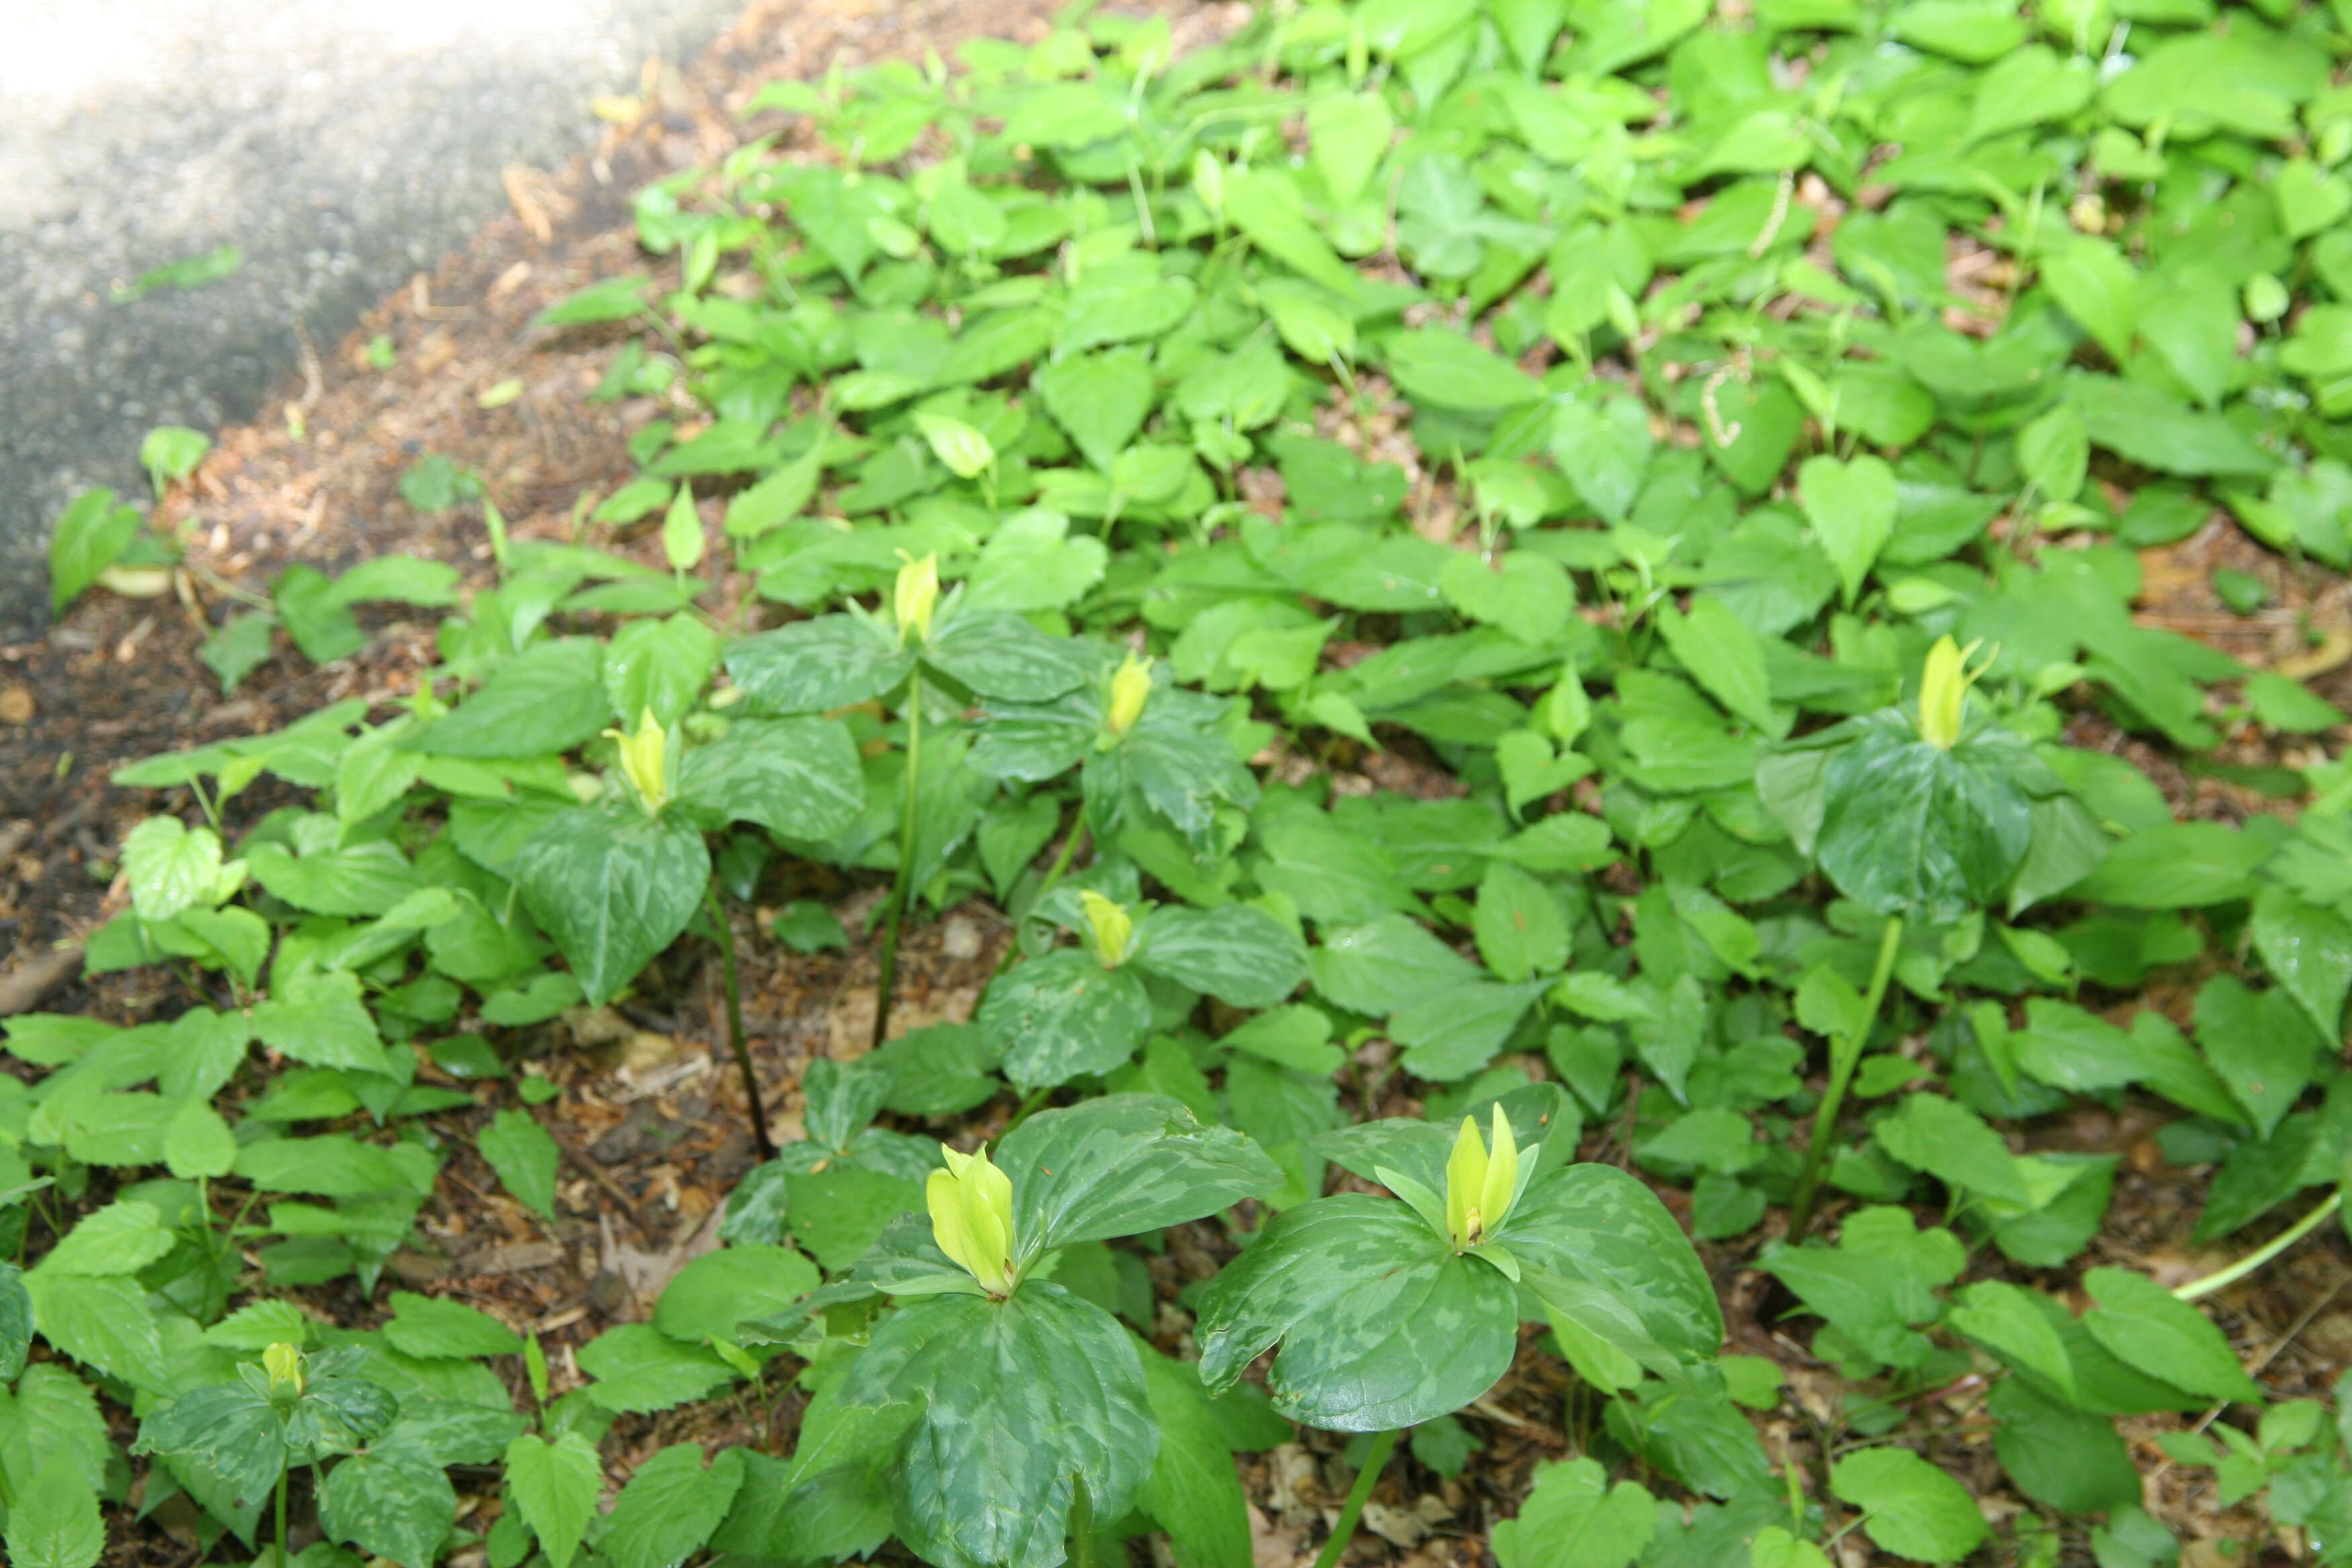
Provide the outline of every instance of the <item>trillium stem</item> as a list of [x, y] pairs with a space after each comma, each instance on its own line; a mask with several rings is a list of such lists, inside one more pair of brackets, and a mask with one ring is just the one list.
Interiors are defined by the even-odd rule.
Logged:
[[1789, 1234], [1792, 1240], [1801, 1237], [1810, 1224], [1820, 1182], [1835, 1140], [1835, 1129], [1844, 1096], [1883, 1003], [1900, 947], [1905, 924], [1901, 916], [1889, 916], [1885, 928], [1875, 963], [1864, 1000], [1859, 1026], [1849, 1037], [1832, 1042], [1829, 1080], [1816, 1115], [1790, 1209]]
[[2282, 1233], [2234, 1263], [2176, 1289], [2172, 1293], [2179, 1300], [2193, 1301], [2220, 1290], [2253, 1273], [2307, 1236], [2341, 1209], [2342, 1196], [2340, 1189]]
[[290, 1466], [281, 1466], [275, 1494], [275, 1525], [278, 1562], [274, 1568], [287, 1568], [292, 1560], [288, 1538], [289, 1529], [289, 1502]]
[[1332, 1531], [1317, 1558], [1313, 1568], [1336, 1568], [1350, 1542], [1369, 1498], [1393, 1450], [1400, 1434], [1395, 1428], [1374, 1434], [1363, 1465], [1358, 1471]]
[[880, 955], [876, 1014], [871, 1042], [877, 1048], [887, 1041], [897, 974], [899, 935], [913, 892], [911, 883], [916, 847], [922, 714], [921, 676], [919, 670], [910, 682], [907, 716], [908, 738], [898, 866], [887, 910]]
[[1074, 1568], [1097, 1568], [1097, 1543], [1091, 1500], [1082, 1476], [1076, 1479], [1070, 1518], [1071, 1540], [1070, 1560]]
[[714, 926], [722, 958], [722, 974], [731, 1051], [741, 1079], [757, 1150], [762, 1162], [773, 1160], [777, 1154], [766, 1117], [760, 1087], [750, 1052], [742, 1021], [736, 947], [732, 930], [718, 891], [716, 877], [706, 889], [706, 909]]

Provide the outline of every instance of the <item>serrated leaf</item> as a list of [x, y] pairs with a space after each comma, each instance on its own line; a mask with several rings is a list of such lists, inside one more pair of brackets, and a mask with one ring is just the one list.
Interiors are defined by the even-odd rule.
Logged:
[[1610, 1488], [1604, 1468], [1594, 1458], [1580, 1458], [1538, 1465], [1531, 1489], [1514, 1518], [1495, 1526], [1491, 1542], [1499, 1568], [1628, 1568], [1647, 1547], [1659, 1523], [1656, 1505], [1647, 1489], [1629, 1479]]
[[11, 1562], [20, 1568], [93, 1568], [105, 1551], [106, 1536], [96, 1490], [77, 1475], [68, 1460], [53, 1456], [30, 1476], [9, 1514], [5, 1537]]
[[142, 919], [158, 921], [171, 919], [186, 909], [212, 904], [223, 867], [220, 839], [209, 827], [189, 828], [175, 817], [157, 816], [146, 819], [124, 837], [121, 847], [122, 864], [129, 880], [133, 906]]
[[504, 1454], [507, 1482], [522, 1520], [530, 1527], [553, 1568], [570, 1568], [594, 1515], [602, 1483], [602, 1468], [593, 1446], [581, 1433], [570, 1430], [551, 1443], [533, 1433], [517, 1437]]
[[650, 1324], [632, 1323], [611, 1328], [578, 1351], [575, 1358], [582, 1370], [596, 1380], [589, 1388], [588, 1398], [603, 1408], [615, 1412], [650, 1414], [701, 1398], [730, 1384], [737, 1374], [723, 1359], [706, 1347], [673, 1340]]
[[673, 1568], [701, 1549], [726, 1516], [744, 1479], [743, 1449], [722, 1449], [706, 1468], [704, 1452], [698, 1444], [684, 1443], [663, 1448], [639, 1465], [616, 1500], [598, 1540], [598, 1549], [615, 1568]]
[[1845, 603], [1851, 605], [1881, 552], [1893, 536], [1899, 496], [1893, 469], [1880, 458], [1864, 456], [1843, 461], [1823, 455], [1806, 459], [1798, 477], [1805, 518], [1838, 572]]

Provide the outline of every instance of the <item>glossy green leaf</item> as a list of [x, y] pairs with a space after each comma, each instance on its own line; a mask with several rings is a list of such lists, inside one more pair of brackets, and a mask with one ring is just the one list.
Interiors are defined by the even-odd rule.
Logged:
[[1248, 905], [1229, 905], [1211, 910], [1171, 906], [1152, 910], [1138, 924], [1138, 948], [1131, 963], [1239, 1008], [1270, 1008], [1288, 997], [1307, 973], [1307, 951], [1295, 931], [1272, 916]]
[[1151, 1470], [1158, 1442], [1141, 1363], [1129, 1333], [1109, 1314], [1048, 1282], [1031, 1281], [1004, 1301], [970, 1295], [929, 1296], [902, 1305], [883, 1321], [841, 1385], [840, 1401], [849, 1406], [913, 1405], [917, 1412], [888, 1479], [898, 1535], [913, 1551], [945, 1568], [1049, 1568], [1061, 1562], [1076, 1486], [1083, 1485], [1097, 1518], [1117, 1518], [1135, 1504]]
[[777, 713], [824, 712], [883, 696], [899, 686], [915, 668], [915, 652], [898, 645], [889, 632], [861, 618], [840, 614], [795, 623], [736, 642], [725, 652], [725, 664], [734, 681], [761, 708]]
[[1276, 1411], [1293, 1419], [1334, 1430], [1379, 1432], [1451, 1413], [1484, 1394], [1508, 1367], [1516, 1348], [1517, 1293], [1501, 1273], [1482, 1260], [1457, 1254], [1403, 1203], [1349, 1194], [1286, 1209], [1270, 1222], [1253, 1247], [1218, 1274], [1201, 1299], [1199, 1327], [1202, 1378], [1213, 1393], [1229, 1387], [1252, 1360], [1280, 1345], [1267, 1380]]
[[1124, 968], [1106, 971], [1093, 956], [1078, 949], [1062, 949], [1017, 966], [991, 984], [975, 1019], [992, 1050], [1002, 1054], [1005, 1076], [1023, 1090], [1066, 1082], [1078, 1076], [1108, 1072], [1127, 1061], [1141, 1043], [1151, 1018], [1149, 998], [1137, 976]]
[[1034, 1115], [1000, 1142], [995, 1162], [1013, 1180], [1016, 1264], [1056, 1247], [1136, 1234], [1212, 1214], [1271, 1189], [1281, 1180], [1279, 1170], [1245, 1135], [1227, 1128], [1204, 1126], [1181, 1104], [1158, 1095], [1111, 1094]]
[[856, 748], [843, 724], [827, 719], [795, 718], [776, 720], [740, 719], [717, 742], [688, 751], [679, 770], [676, 804], [715, 826], [736, 820], [755, 822], [784, 837], [805, 840], [825, 840], [849, 826], [866, 806], [866, 791]]
[[647, 817], [634, 806], [617, 805], [608, 809], [567, 811], [551, 818], [524, 844], [515, 864], [515, 882], [533, 917], [568, 959], [590, 1005], [600, 1005], [626, 985], [680, 933], [700, 904], [711, 868], [699, 831], [680, 819]]
[[456, 1522], [457, 1496], [442, 1464], [435, 1457], [399, 1444], [384, 1444], [342, 1460], [328, 1472], [320, 1498], [322, 1522], [331, 1537], [406, 1568], [431, 1568]]

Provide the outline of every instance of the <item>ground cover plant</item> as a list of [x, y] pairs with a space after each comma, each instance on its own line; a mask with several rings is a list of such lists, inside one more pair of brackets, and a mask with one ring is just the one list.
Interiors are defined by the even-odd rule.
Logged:
[[[2333, 1390], [2269, 1386], [2204, 1306], [2299, 1243], [2335, 1247], [2349, 1137], [2341, 1020], [2352, 973], [2352, 777], [2327, 750], [2346, 718], [2297, 674], [2341, 665], [2352, 637], [2315, 620], [2292, 659], [2261, 670], [2134, 615], [2150, 550], [2227, 526], [2270, 553], [2215, 592], [2247, 608], [2352, 563], [2348, 26], [2331, 6], [1766, 0], [1741, 8], [1579, 0], [1274, 5], [1221, 45], [1178, 56], [1164, 21], [1078, 16], [1043, 41], [770, 89], [757, 109], [806, 117], [825, 153], [783, 158], [763, 141], [636, 197], [643, 265], [550, 309], [536, 330], [610, 343], [601, 398], [643, 405], [629, 483], [579, 500], [562, 538], [512, 531], [480, 478], [422, 458], [402, 489], [480, 517], [486, 574], [408, 556], [284, 574], [207, 647], [229, 689], [284, 635], [321, 662], [351, 654], [371, 602], [440, 613], [434, 667], [413, 691], [122, 770], [158, 806], [121, 849], [130, 907], [88, 943], [93, 970], [154, 969], [178, 988], [168, 1022], [15, 1017], [0, 1088], [0, 1506], [11, 1562], [83, 1568], [178, 1503], [209, 1561], [793, 1565], [899, 1552], [947, 1567], [1098, 1563], [1148, 1549], [1192, 1568], [1253, 1561], [1241, 1455], [1327, 1430], [1360, 1439], [1319, 1567], [1349, 1552], [1385, 1473], [1475, 1474], [1497, 1378], [1548, 1368], [1544, 1465], [1493, 1483], [1458, 1528], [1502, 1567], [2181, 1560], [2153, 1508], [2158, 1471], [2203, 1472], [2240, 1561], [2352, 1561], [2352, 1474]], [[662, 989], [711, 954], [757, 1163], [729, 1197], [722, 1242], [565, 1359], [496, 1317], [384, 1279], [463, 1140], [525, 1209], [552, 1217], [563, 1152], [538, 1116], [556, 1020]], [[774, 1127], [736, 992], [742, 916], [803, 866], [882, 888], [871, 1037], [800, 1075], [798, 1129]], [[2158, 1279], [2107, 1234], [2122, 1156], [2051, 1135], [2088, 1111], [2144, 1118], [2165, 1161], [2211, 1171], [2192, 1235], [2240, 1261]], [[972, 900], [1002, 910], [1013, 937], [969, 1020], [893, 1028], [901, 933]], [[103, 491], [60, 520], [55, 596], [152, 586], [178, 545]], [[719, 1401], [792, 1405], [772, 1447], [666, 1446], [609, 1496], [598, 1447], [621, 1425]], [[803, 949], [851, 937], [823, 905], [796, 903], [754, 940]], [[2229, 786], [2227, 817], [2153, 781], [2150, 761]], [[202, 439], [158, 433], [158, 491], [194, 468]]]

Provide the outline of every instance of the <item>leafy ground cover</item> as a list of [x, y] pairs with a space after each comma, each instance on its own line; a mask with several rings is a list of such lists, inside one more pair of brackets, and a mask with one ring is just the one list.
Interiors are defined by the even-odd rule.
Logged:
[[[91, 972], [145, 978], [147, 1016], [13, 1018], [0, 1100], [20, 1267], [0, 1283], [0, 1474], [11, 1559], [76, 1567], [168, 1537], [214, 1559], [800, 1563], [898, 1550], [940, 1564], [1094, 1563], [1149, 1547], [1191, 1568], [1381, 1550], [1501, 1565], [2343, 1559], [2352, 1502], [2328, 1356], [2293, 1353], [2340, 1289], [2341, 1022], [2352, 959], [2342, 714], [2316, 685], [2346, 662], [2342, 314], [2352, 293], [2340, 25], [2328, 9], [1601, 5], [1464, 2], [1284, 7], [1185, 52], [1166, 20], [1108, 17], [760, 93], [800, 142], [752, 141], [637, 195], [634, 263], [541, 310], [523, 354], [594, 353], [588, 403], [625, 420], [632, 473], [509, 525], [498, 474], [415, 453], [397, 489], [478, 551], [294, 566], [212, 619], [203, 658], [227, 691], [271, 658], [353, 668], [380, 604], [405, 605], [412, 665], [287, 723], [116, 770], [160, 807], [121, 839], [123, 909], [86, 941]], [[623, 1084], [653, 1085], [693, 1011], [717, 1047], [695, 1089], [725, 1210], [646, 1270], [645, 1200], [565, 1144], [563, 1102], [606, 1093], [581, 1050], [625, 1038]], [[649, 1295], [480, 1311], [418, 1261], [475, 1225], [525, 1247], [601, 1205]], [[202, 546], [101, 495], [60, 523], [57, 596], [194, 584]], [[777, 1079], [760, 1010], [774, 973], [858, 995]], [[2195, 638], [2136, 614], [2195, 541], [2225, 553]], [[2233, 1338], [2266, 1271], [2304, 1271], [2292, 1321]], [[203, 442], [158, 433], [156, 489], [184, 485]]]

